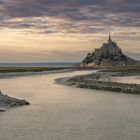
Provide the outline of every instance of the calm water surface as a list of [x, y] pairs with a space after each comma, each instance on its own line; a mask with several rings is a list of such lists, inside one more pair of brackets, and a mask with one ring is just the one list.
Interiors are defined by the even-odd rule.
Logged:
[[70, 72], [54, 74], [42, 75], [38, 75], [22, 77], [16, 77], [4, 79], [0, 79], [0, 87], [2, 91], [11, 96], [19, 98], [24, 98], [31, 102], [31, 106], [19, 107], [11, 109], [4, 113], [0, 113], [0, 140], [140, 140], [140, 96], [136, 95], [115, 93], [109, 92], [100, 91], [84, 89], [80, 89], [72, 87], [68, 87], [64, 85], [55, 84], [54, 79], [59, 78], [65, 76], [70, 76], [84, 73], [86, 72], [76, 72]]

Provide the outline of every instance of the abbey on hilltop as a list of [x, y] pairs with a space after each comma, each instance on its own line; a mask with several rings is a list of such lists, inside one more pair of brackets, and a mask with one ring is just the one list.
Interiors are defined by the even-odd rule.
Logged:
[[101, 47], [102, 48], [96, 49], [95, 50], [95, 51], [91, 53], [88, 53], [86, 57], [80, 64], [81, 67], [96, 67], [113, 66], [120, 66], [135, 65], [140, 64], [140, 62], [137, 61], [125, 55], [119, 47], [116, 42], [112, 41], [110, 33], [109, 36], [108, 43], [104, 43]]

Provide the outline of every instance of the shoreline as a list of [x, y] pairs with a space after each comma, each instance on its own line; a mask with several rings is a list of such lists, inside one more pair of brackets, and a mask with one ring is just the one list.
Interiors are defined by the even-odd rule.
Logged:
[[72, 69], [70, 70], [71, 69], [67, 70], [63, 69], [65, 70], [58, 70], [48, 71], [34, 72], [16, 72], [4, 73], [0, 73], [0, 79], [14, 77], [28, 76], [35, 75], [48, 74], [52, 74], [64, 72], [74, 71]]
[[4, 112], [8, 109], [13, 107], [17, 107], [26, 105], [30, 105], [30, 103], [25, 100], [23, 100], [11, 97], [8, 96], [3, 94], [3, 93], [0, 92], [0, 112]]
[[57, 83], [69, 86], [73, 86], [79, 88], [83, 88], [99, 90], [108, 91], [116, 92], [120, 93], [135, 94], [140, 94], [140, 84], [126, 83], [113, 82], [107, 81], [105, 81], [99, 80], [106, 77], [118, 77], [129, 76], [133, 76], [140, 75], [139, 73], [134, 73], [118, 72], [112, 73], [114, 72], [98, 72], [96, 73], [90, 74], [78, 76], [71, 77], [67, 77], [56, 79], [56, 81]]
[[0, 67], [0, 78], [14, 77], [27, 76], [33, 75], [48, 74], [56, 73], [67, 72], [81, 70], [93, 70], [93, 68], [89, 68], [73, 67]]
[[[31, 70], [35, 68], [30, 68], [29, 71], [25, 71], [24, 73], [23, 69], [24, 71], [24, 68], [22, 68], [22, 72], [19, 72], [15, 71], [16, 68], [14, 68], [14, 73], [12, 70], [11, 72], [11, 68], [7, 68], [8, 70], [8, 72], [3, 72], [2, 74], [0, 70], [0, 77], [1, 79], [6, 78], [16, 77], [27, 76], [33, 75], [48, 74], [54, 74], [56, 73], [71, 72], [79, 69], [71, 69], [73, 68], [63, 69], [65, 68], [61, 69], [51, 68], [53, 70], [48, 70], [46, 71], [47, 68], [44, 69], [44, 67], [42, 72], [42, 70], [40, 71], [33, 71]], [[0, 92], [0, 112], [4, 112], [8, 109], [12, 108], [13, 107], [23, 106], [26, 105], [30, 105], [30, 103], [28, 101], [15, 98], [7, 96]]]
[[84, 67], [74, 66], [71, 66], [67, 67], [0, 67], [0, 73], [3, 73], [1, 74], [6, 73], [14, 73], [18, 72], [22, 73], [27, 72], [40, 72], [49, 71], [64, 70], [72, 70], [70, 69], [77, 70], [87, 70], [96, 69], [98, 68], [88, 67]]

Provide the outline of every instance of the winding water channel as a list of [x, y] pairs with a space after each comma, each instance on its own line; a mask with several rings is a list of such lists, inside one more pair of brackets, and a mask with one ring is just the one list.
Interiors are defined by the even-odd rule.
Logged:
[[63, 77], [67, 76], [71, 76], [81, 74], [89, 73], [92, 71], [76, 71], [74, 72], [69, 72], [50, 74], [31, 75], [29, 76], [15, 77], [0, 79], [0, 87], [2, 91], [10, 96], [12, 96], [30, 101], [31, 105], [23, 107], [19, 107], [8, 110], [4, 113], [0, 113], [0, 140], [140, 140], [140, 95], [123, 94], [101, 91], [85, 89], [81, 89], [57, 84], [55, 83], [54, 79]]

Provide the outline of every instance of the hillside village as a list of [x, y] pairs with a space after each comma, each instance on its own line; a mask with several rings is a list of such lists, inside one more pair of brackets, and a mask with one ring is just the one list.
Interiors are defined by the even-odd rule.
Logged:
[[116, 42], [112, 41], [110, 33], [109, 36], [108, 43], [103, 43], [103, 44], [100, 49], [95, 49], [95, 51], [87, 54], [86, 58], [80, 63], [80, 66], [83, 67], [97, 67], [114, 66], [121, 66], [136, 65], [140, 65], [140, 62], [133, 59], [124, 54], [117, 44]]

